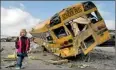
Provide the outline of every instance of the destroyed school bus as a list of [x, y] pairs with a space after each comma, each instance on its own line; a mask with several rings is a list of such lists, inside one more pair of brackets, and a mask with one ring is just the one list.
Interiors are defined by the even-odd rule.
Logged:
[[47, 20], [34, 27], [30, 32], [33, 37], [35, 37], [35, 41], [40, 45], [47, 49], [48, 51], [53, 53], [54, 54], [63, 58], [72, 57], [70, 56], [75, 56], [81, 53], [85, 55], [92, 51], [97, 45], [101, 44], [110, 39], [110, 36], [107, 28], [104, 21], [99, 12], [97, 8], [93, 2], [89, 1], [88, 2], [84, 2], [79, 4], [76, 4], [64, 9], [61, 11], [55, 14], [54, 16]]

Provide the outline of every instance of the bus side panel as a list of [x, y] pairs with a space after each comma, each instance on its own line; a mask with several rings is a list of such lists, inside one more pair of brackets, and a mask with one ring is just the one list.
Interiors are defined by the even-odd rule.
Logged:
[[101, 44], [106, 41], [110, 39], [110, 35], [106, 26], [103, 20], [95, 24], [91, 24], [94, 34], [96, 40], [98, 45]]
[[66, 58], [67, 57], [76, 56], [77, 52], [77, 50], [72, 46], [73, 47], [65, 48], [60, 50], [61, 57]]
[[101, 44], [110, 39], [110, 35], [108, 31], [104, 31], [106, 32], [103, 32], [102, 36], [98, 36], [98, 40], [99, 40], [98, 44]]

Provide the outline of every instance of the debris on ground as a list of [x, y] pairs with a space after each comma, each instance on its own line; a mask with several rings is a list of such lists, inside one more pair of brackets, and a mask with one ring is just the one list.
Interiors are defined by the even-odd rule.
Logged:
[[40, 59], [36, 56], [30, 56], [27, 58], [34, 60], [38, 60]]
[[11, 54], [6, 57], [4, 57], [3, 61], [16, 61], [17, 58], [16, 53], [12, 53], [14, 54]]
[[12, 62], [12, 63], [5, 66], [5, 68], [14, 67], [16, 66], [16, 62]]
[[16, 59], [14, 59], [4, 58], [3, 61], [16, 61]]
[[77, 66], [80, 68], [84, 68], [89, 67], [89, 65], [83, 64]]
[[64, 60], [52, 61], [54, 60], [47, 61], [54, 64], [58, 64], [67, 63], [68, 61], [68, 59], [64, 59]]
[[69, 66], [69, 68], [77, 67], [80, 68], [85, 68], [90, 66], [86, 64], [78, 64], [80, 65], [70, 63]]
[[16, 59], [17, 58], [16, 54], [11, 54], [10, 56], [9, 54], [7, 58], [12, 59]]
[[68, 59], [56, 60], [45, 60], [41, 59], [36, 56], [30, 56], [27, 58], [34, 60], [40, 60], [48, 63], [55, 64], [61, 64], [69, 62], [69, 60]]
[[70, 61], [67, 59], [64, 59], [60, 60], [48, 60], [47, 62], [54, 64], [59, 64], [68, 63]]

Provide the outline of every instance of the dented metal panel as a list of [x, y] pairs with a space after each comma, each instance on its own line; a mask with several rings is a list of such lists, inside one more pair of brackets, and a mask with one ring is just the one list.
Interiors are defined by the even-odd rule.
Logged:
[[[102, 44], [104, 42], [110, 39], [110, 36], [107, 28], [106, 27], [105, 23], [103, 19], [100, 15], [96, 7], [91, 1], [80, 4], [77, 4], [69, 7], [63, 10], [56, 14], [50, 19], [45, 22], [45, 25], [41, 28], [37, 28], [30, 32], [33, 35], [31, 36], [35, 36], [36, 38], [37, 43], [44, 46], [47, 50], [55, 54], [56, 55], [64, 58], [72, 56], [75, 56], [81, 53], [84, 53], [85, 55], [92, 51], [96, 45]], [[93, 12], [96, 15], [95, 17], [93, 14]], [[49, 33], [49, 35], [45, 34], [48, 33]], [[97, 15], [97, 19], [96, 17]]]

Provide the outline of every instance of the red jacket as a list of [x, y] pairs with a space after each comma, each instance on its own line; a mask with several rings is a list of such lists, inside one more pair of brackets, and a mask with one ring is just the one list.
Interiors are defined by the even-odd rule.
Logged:
[[16, 51], [19, 53], [27, 53], [25, 52], [29, 51], [30, 45], [30, 39], [29, 41], [28, 37], [18, 37], [15, 43]]

